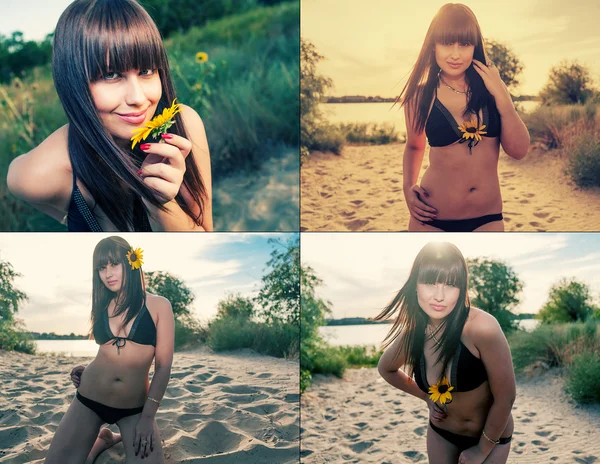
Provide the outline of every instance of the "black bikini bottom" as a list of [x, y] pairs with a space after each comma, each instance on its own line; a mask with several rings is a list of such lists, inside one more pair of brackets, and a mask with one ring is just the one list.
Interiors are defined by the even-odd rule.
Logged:
[[[480, 440], [480, 437], [475, 437], [465, 436], [453, 433], [442, 429], [436, 426], [430, 421], [429, 424], [432, 429], [439, 435], [447, 441], [459, 448], [460, 452], [472, 447], [477, 446]], [[505, 444], [509, 443], [512, 439], [512, 435], [509, 437], [501, 437], [498, 444]]]
[[94, 412], [106, 423], [113, 424], [125, 417], [126, 417], [141, 413], [143, 411], [143, 407], [126, 409], [110, 407], [98, 402], [92, 400], [85, 397], [78, 392], [77, 391], [76, 397], [82, 404], [90, 409]]
[[502, 221], [503, 217], [502, 213], [497, 213], [469, 219], [451, 220], [438, 220], [436, 219], [423, 223], [443, 230], [447, 232], [471, 232], [480, 227], [488, 223], [498, 221]]

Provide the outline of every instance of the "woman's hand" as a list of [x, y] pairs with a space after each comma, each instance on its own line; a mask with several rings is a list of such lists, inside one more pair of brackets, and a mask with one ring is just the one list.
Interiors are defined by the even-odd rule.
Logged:
[[497, 106], [505, 99], [512, 103], [509, 91], [501, 78], [498, 70], [494, 64], [492, 63], [488, 66], [481, 62], [473, 58], [473, 67], [482, 79], [487, 89], [496, 101]]
[[447, 417], [447, 413], [443, 410], [441, 406], [434, 402], [428, 397], [425, 400], [429, 409], [429, 415], [432, 422], [440, 422]]
[[150, 418], [142, 415], [136, 425], [133, 446], [135, 451], [135, 455], [141, 454], [141, 458], [148, 457], [149, 453], [153, 451], [154, 429], [154, 418]]
[[484, 462], [488, 455], [481, 450], [478, 445], [473, 447], [472, 447], [465, 450], [461, 453], [458, 460], [458, 464], [481, 464]]
[[70, 374], [71, 380], [76, 388], [78, 388], [80, 384], [82, 374], [85, 369], [85, 366], [80, 365], [73, 368]]
[[415, 184], [410, 189], [407, 194], [405, 194], [407, 204], [410, 214], [416, 219], [421, 222], [429, 222], [437, 217], [437, 210], [424, 201], [423, 199], [429, 196], [428, 192], [420, 186]]
[[181, 187], [186, 169], [185, 160], [192, 148], [192, 143], [186, 138], [173, 134], [163, 134], [163, 140], [167, 143], [153, 143], [143, 144], [139, 147], [148, 154], [143, 163], [141, 169], [138, 173], [142, 177], [147, 186], [154, 189], [161, 202], [167, 203], [175, 198]]

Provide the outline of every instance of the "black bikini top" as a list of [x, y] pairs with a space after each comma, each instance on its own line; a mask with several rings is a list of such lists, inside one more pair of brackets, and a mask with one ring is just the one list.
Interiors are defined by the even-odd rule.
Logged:
[[[463, 392], [470, 391], [478, 387], [488, 379], [487, 372], [481, 360], [473, 355], [467, 347], [461, 341], [459, 344], [451, 365], [450, 385], [454, 387], [454, 392]], [[414, 374], [415, 381], [421, 390], [428, 394], [429, 386], [426, 373], [425, 355], [422, 355], [415, 369]]]
[[100, 345], [104, 345], [111, 340], [115, 341], [111, 344], [117, 347], [118, 354], [120, 354], [120, 348], [124, 347], [127, 340], [140, 344], [156, 346], [156, 327], [152, 318], [145, 304], [144, 304], [134, 321], [127, 337], [116, 337], [112, 332], [109, 324], [108, 315], [108, 311], [103, 311], [93, 328], [93, 333], [96, 343]]
[[[450, 145], [463, 138], [463, 133], [459, 128], [460, 124], [458, 124], [452, 115], [437, 97], [436, 93], [435, 99], [425, 126], [425, 131], [430, 147], [446, 146]], [[487, 126], [482, 130], [487, 133], [482, 136], [491, 138], [500, 136], [501, 130], [501, 117], [495, 105], [490, 108], [486, 106], [482, 108], [483, 118], [481, 124]]]

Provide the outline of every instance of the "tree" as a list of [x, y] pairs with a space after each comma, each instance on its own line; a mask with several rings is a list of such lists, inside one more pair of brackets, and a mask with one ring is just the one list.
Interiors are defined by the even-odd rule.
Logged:
[[562, 61], [558, 66], [551, 68], [548, 82], [539, 94], [543, 105], [570, 104], [584, 104], [590, 98], [594, 96], [593, 84], [589, 69], [575, 61], [570, 62], [566, 61]]
[[515, 88], [520, 84], [519, 77], [523, 70], [523, 65], [511, 49], [503, 43], [490, 39], [486, 39], [485, 42], [486, 53], [497, 68], [503, 81], [509, 89]]
[[20, 319], [15, 318], [15, 314], [19, 311], [21, 304], [28, 299], [26, 294], [14, 286], [14, 279], [22, 275], [17, 273], [9, 262], [0, 260], [0, 349], [9, 351], [14, 350], [29, 353], [34, 353], [36, 346], [29, 335], [25, 333], [25, 327], [23, 323]]
[[285, 242], [278, 239], [268, 239], [273, 246], [270, 259], [266, 265], [273, 269], [261, 279], [263, 286], [255, 300], [258, 305], [257, 314], [265, 319], [266, 323], [274, 323], [278, 322], [294, 324], [298, 324], [300, 313], [300, 254], [299, 235], [296, 234]]
[[312, 380], [311, 372], [314, 366], [313, 357], [318, 355], [319, 348], [324, 342], [319, 333], [319, 327], [325, 325], [325, 317], [331, 314], [331, 302], [320, 299], [316, 295], [316, 289], [323, 284], [322, 280], [318, 278], [313, 269], [309, 266], [301, 266], [300, 272], [301, 286], [301, 307], [300, 332], [301, 347], [300, 348], [300, 375], [301, 391], [303, 391], [311, 384]]
[[193, 303], [195, 296], [182, 280], [166, 272], [161, 271], [145, 272], [147, 290], [158, 295], [162, 296], [170, 301], [175, 318], [179, 316], [191, 316], [189, 307]]
[[484, 258], [473, 258], [467, 260], [470, 277], [470, 293], [472, 305], [491, 314], [496, 318], [505, 334], [517, 328], [514, 315], [510, 310], [520, 301], [518, 296], [524, 285], [511, 267], [501, 261]]
[[568, 280], [564, 278], [552, 286], [549, 292], [548, 300], [536, 316], [539, 319], [544, 323], [558, 323], [580, 321], [585, 321], [596, 312], [600, 309], [597, 306], [593, 305], [589, 287], [584, 283], [579, 282], [574, 279]]
[[250, 319], [254, 312], [254, 304], [252, 298], [244, 297], [239, 294], [229, 295], [223, 300], [219, 301], [217, 308], [217, 319], [224, 319], [231, 318], [240, 319]]

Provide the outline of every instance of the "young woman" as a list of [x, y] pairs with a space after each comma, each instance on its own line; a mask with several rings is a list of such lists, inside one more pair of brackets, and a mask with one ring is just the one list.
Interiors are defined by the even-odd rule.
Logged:
[[427, 432], [427, 449], [430, 464], [456, 464], [505, 463], [508, 457], [513, 429], [512, 407], [515, 397], [516, 388], [511, 356], [507, 341], [499, 325], [493, 316], [470, 305], [468, 294], [468, 275], [466, 263], [461, 253], [454, 245], [447, 243], [429, 243], [417, 255], [407, 281], [389, 305], [377, 316], [378, 320], [388, 319], [397, 313], [395, 321], [383, 344], [386, 349], [380, 360], [378, 368], [382, 377], [393, 386], [425, 401], [429, 409], [429, 424]]
[[[170, 303], [164, 298], [146, 292], [139, 251], [134, 251], [126, 241], [119, 237], [110, 237], [100, 241], [94, 250], [93, 261], [93, 285], [91, 323], [91, 334], [100, 346], [96, 359], [86, 367], [81, 376], [76, 395], [56, 430], [45, 463], [81, 464], [108, 446], [107, 438], [116, 441], [122, 438], [128, 463], [140, 462], [163, 463], [162, 445], [155, 417], [170, 378], [174, 347], [174, 318]], [[107, 437], [97, 434], [104, 423], [117, 424], [121, 437]], [[156, 366], [151, 384], [148, 379], [149, 369], [154, 359]]]
[[[403, 161], [404, 193], [411, 216], [408, 227], [409, 231], [503, 231], [502, 202], [497, 169], [500, 143], [509, 156], [519, 160], [527, 154], [530, 140], [527, 129], [515, 110], [510, 95], [495, 66], [488, 60], [479, 24], [470, 8], [460, 4], [446, 4], [441, 8], [432, 21], [416, 63], [406, 85], [397, 100], [404, 106], [407, 128], [407, 140]], [[426, 138], [431, 148], [429, 155], [430, 165], [423, 175], [420, 186], [417, 182], [426, 145]]]
[[31, 151], [14, 159], [9, 168], [7, 183], [12, 193], [54, 218], [67, 224], [69, 231], [149, 231], [212, 230], [210, 157], [202, 120], [193, 109], [183, 105], [174, 118], [175, 123], [157, 144], [150, 138], [132, 148], [132, 132], [171, 106], [176, 97], [169, 69], [169, 64], [159, 31], [148, 13], [133, 0], [75, 0], [61, 15], [55, 31], [52, 64], [55, 87], [69, 121]]

